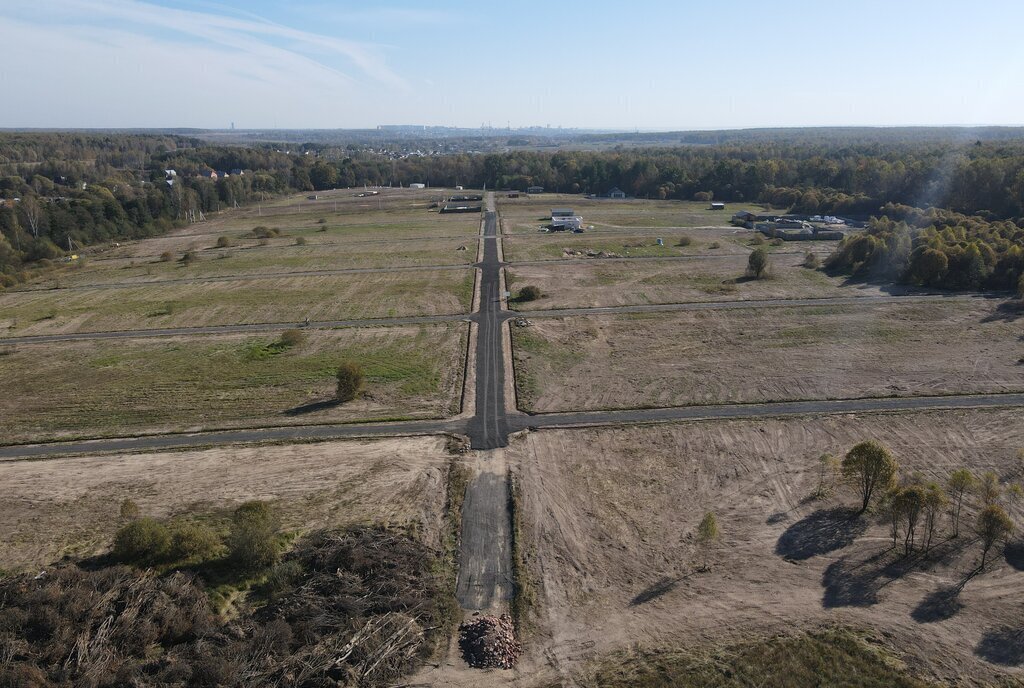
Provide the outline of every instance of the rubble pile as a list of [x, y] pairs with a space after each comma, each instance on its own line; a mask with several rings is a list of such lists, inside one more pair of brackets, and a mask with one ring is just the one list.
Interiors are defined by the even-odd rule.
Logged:
[[460, 635], [459, 644], [466, 662], [473, 668], [491, 668], [512, 669], [522, 652], [522, 647], [516, 639], [514, 625], [510, 616], [504, 613], [501, 617], [489, 616], [482, 616], [462, 624], [459, 630]]
[[583, 257], [594, 258], [621, 258], [622, 256], [618, 253], [603, 251], [604, 250], [599, 251], [592, 249], [588, 249], [584, 251], [567, 248], [563, 248], [563, 257], [568, 258], [579, 258]]

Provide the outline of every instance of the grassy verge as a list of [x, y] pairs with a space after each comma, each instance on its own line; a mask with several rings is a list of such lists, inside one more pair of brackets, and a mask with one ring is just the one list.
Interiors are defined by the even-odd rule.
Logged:
[[577, 684], [584, 688], [617, 688], [621, 687], [654, 688], [737, 688], [755, 686], [766, 688], [795, 688], [805, 686], [842, 686], [850, 688], [924, 688], [930, 685], [914, 677], [892, 651], [873, 636], [846, 629], [831, 629], [823, 631], [765, 639], [705, 652], [681, 650], [644, 650], [620, 653], [605, 660], [589, 675], [578, 679]]
[[526, 524], [523, 519], [521, 486], [517, 475], [510, 471], [508, 475], [509, 505], [511, 524], [511, 557], [514, 594], [511, 605], [511, 611], [520, 637], [529, 634], [533, 626], [533, 615], [536, 610], [538, 599], [537, 582], [533, 575], [531, 563], [534, 555], [533, 548], [528, 544], [525, 535]]
[[[442, 628], [437, 638], [451, 638], [461, 621], [462, 613], [456, 598], [458, 563], [458, 555], [462, 524], [462, 509], [470, 477], [470, 469], [457, 457], [453, 457], [449, 463], [446, 484], [446, 500], [444, 510], [444, 531], [442, 535], [442, 551], [437, 560], [437, 574], [443, 581], [443, 586], [447, 594], [443, 605]], [[443, 643], [439, 641], [434, 651], [440, 653], [443, 649]]]

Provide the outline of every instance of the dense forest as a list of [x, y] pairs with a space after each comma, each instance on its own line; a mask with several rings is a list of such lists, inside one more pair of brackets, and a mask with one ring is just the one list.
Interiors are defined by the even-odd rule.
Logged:
[[[551, 191], [601, 194], [616, 186], [637, 197], [659, 199], [711, 198], [738, 203], [759, 203], [797, 213], [879, 217], [864, 238], [845, 243], [831, 264], [835, 269], [936, 286], [1010, 288], [1020, 277], [1021, 228], [1024, 224], [1024, 140], [1003, 138], [990, 131], [969, 142], [961, 136], [871, 130], [870, 134], [823, 137], [812, 132], [806, 135], [732, 137], [717, 146], [704, 142], [667, 147], [555, 152], [520, 151], [492, 154], [396, 155], [359, 145], [304, 144], [283, 151], [270, 144], [225, 147], [180, 134], [0, 133], [0, 285], [24, 279], [31, 265], [58, 257], [68, 247], [158, 234], [201, 213], [279, 193], [368, 185], [396, 185], [423, 182], [429, 185], [524, 189], [537, 184]], [[211, 170], [245, 170], [214, 181], [199, 174]], [[167, 184], [165, 169], [175, 171], [174, 184]], [[945, 272], [935, 252], [945, 255]]]

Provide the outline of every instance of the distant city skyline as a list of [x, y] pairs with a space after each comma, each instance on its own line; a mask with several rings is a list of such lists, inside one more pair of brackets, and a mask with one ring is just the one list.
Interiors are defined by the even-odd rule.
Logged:
[[540, 126], [623, 131], [648, 131], [817, 126], [1012, 126], [1024, 124], [1024, 90], [1020, 89], [1024, 49], [1015, 32], [1024, 21], [1024, 5], [986, 0], [974, 3], [870, 0], [838, 6], [794, 0], [765, 3], [743, 0], [707, 3], [657, 1], [634, 4], [573, 0], [557, 3], [526, 2], [495, 8], [458, 0], [422, 4], [307, 1], [227, 0], [219, 3], [117, 0], [36, 0], [0, 7], [0, 127], [77, 128], [307, 129], [362, 128], [403, 124], [498, 129]]

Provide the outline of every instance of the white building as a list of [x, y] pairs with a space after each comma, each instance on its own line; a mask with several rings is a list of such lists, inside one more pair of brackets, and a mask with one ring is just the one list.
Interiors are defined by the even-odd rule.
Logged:
[[583, 218], [575, 213], [571, 208], [556, 208], [551, 210], [551, 227], [556, 230], [560, 229], [565, 230], [579, 230], [582, 226]]
[[410, 189], [425, 189], [426, 187], [427, 186], [423, 183], [410, 183], [409, 186]]

